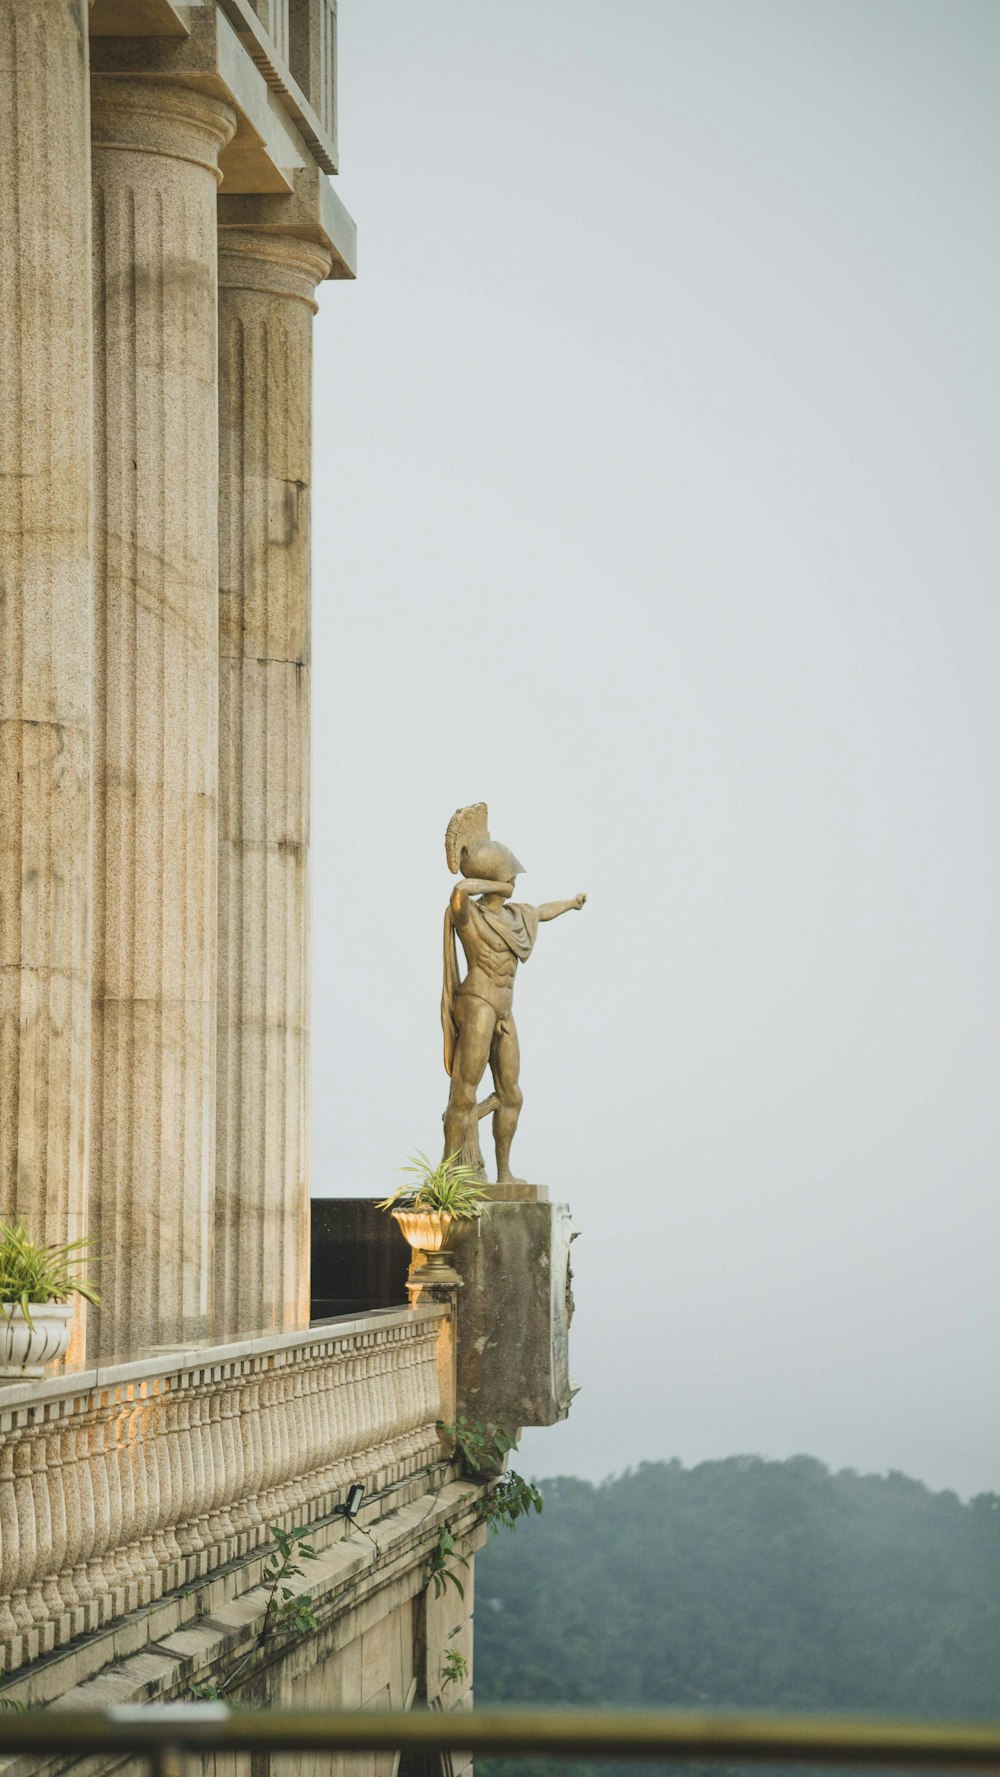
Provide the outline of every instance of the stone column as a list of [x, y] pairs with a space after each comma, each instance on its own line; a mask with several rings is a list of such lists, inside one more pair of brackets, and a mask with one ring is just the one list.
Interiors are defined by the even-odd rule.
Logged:
[[[86, 5], [80, 0], [0, 0], [0, 389], [0, 927], [0, 1219], [22, 1214], [34, 1237], [62, 1242], [85, 1233], [89, 1002], [89, 894], [91, 595], [90, 540], [91, 427], [89, 250], [90, 191]], [[82, 1350], [83, 1303], [73, 1348]]]
[[224, 227], [219, 234], [220, 366], [220, 813], [216, 1257], [216, 1325], [221, 1335], [305, 1326], [309, 1311], [308, 1033], [308, 907], [311, 392], [313, 292], [332, 262], [326, 249], [293, 236]]
[[93, 82], [95, 381], [95, 771], [92, 1218], [104, 1258], [97, 1355], [204, 1337], [211, 1329], [214, 1146], [218, 635], [217, 598], [217, 350], [216, 201], [218, 152], [234, 131], [235, 115], [222, 101], [173, 80], [100, 77]]

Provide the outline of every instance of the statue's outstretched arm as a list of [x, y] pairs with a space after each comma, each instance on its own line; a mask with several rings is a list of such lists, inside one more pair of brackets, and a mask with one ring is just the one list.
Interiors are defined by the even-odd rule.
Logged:
[[587, 894], [581, 893], [571, 899], [543, 904], [536, 909], [539, 922], [549, 921], [569, 911], [581, 909], [587, 900]]

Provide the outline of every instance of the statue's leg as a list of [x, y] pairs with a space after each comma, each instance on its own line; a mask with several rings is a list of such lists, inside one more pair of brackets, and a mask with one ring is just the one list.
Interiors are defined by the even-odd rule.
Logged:
[[456, 998], [455, 1011], [458, 1034], [453, 1062], [449, 1100], [444, 1120], [446, 1157], [456, 1153], [467, 1164], [480, 1156], [476, 1110], [477, 1090], [489, 1058], [496, 1016], [493, 1008], [484, 1001], [460, 995]]
[[490, 1061], [499, 1103], [493, 1118], [493, 1129], [497, 1160], [498, 1183], [518, 1183], [523, 1181], [513, 1179], [509, 1165], [510, 1148], [517, 1125], [523, 1100], [519, 1084], [520, 1055], [518, 1038], [513, 1018], [509, 1015], [500, 1021], [491, 1048]]

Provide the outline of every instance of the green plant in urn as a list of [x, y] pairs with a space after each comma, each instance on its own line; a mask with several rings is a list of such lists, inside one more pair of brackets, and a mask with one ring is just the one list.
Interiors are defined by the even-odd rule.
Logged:
[[451, 1263], [453, 1244], [489, 1213], [489, 1199], [477, 1170], [459, 1161], [457, 1154], [449, 1155], [435, 1167], [419, 1150], [402, 1170], [412, 1176], [377, 1206], [392, 1214], [419, 1261], [419, 1276], [422, 1284], [459, 1282]]

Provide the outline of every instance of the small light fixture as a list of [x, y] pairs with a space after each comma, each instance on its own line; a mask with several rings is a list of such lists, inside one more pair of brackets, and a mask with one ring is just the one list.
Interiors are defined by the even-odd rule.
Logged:
[[349, 1487], [346, 1502], [335, 1507], [335, 1514], [343, 1516], [352, 1522], [356, 1519], [364, 1497], [365, 1487], [363, 1483], [354, 1483]]
[[[365, 1485], [361, 1483], [352, 1483], [348, 1490], [346, 1501], [334, 1507], [334, 1515], [344, 1517], [350, 1526], [357, 1528], [372, 1545], [377, 1559], [381, 1551], [377, 1540], [365, 1526], [357, 1521], [357, 1515], [361, 1507], [365, 1493]], [[350, 1530], [346, 1535], [350, 1537]]]

